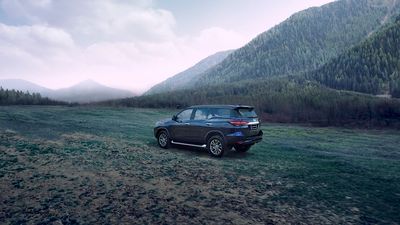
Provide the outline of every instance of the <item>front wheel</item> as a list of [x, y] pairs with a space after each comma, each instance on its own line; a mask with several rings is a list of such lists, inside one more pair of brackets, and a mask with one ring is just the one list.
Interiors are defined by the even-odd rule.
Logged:
[[208, 139], [207, 146], [208, 152], [209, 152], [211, 156], [218, 157], [222, 157], [226, 148], [225, 142], [224, 141], [222, 137], [218, 135], [214, 136], [212, 136], [212, 137]]
[[169, 148], [170, 143], [170, 139], [168, 133], [164, 130], [160, 132], [159, 133], [157, 139], [158, 140], [158, 144], [161, 148], [165, 148], [165, 149]]
[[237, 152], [247, 152], [251, 147], [251, 145], [235, 145], [234, 147]]

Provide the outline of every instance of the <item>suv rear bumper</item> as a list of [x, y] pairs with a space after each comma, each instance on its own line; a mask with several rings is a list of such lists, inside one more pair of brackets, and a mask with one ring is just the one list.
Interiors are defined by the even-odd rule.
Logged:
[[255, 136], [247, 137], [230, 136], [226, 136], [225, 139], [228, 145], [238, 144], [245, 145], [252, 145], [261, 141], [262, 141], [263, 132], [260, 130], [259, 134]]

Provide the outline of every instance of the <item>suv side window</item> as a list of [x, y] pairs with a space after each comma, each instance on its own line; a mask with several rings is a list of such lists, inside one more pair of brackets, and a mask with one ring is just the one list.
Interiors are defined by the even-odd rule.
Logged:
[[210, 109], [210, 113], [209, 118], [230, 118], [232, 117], [232, 113], [230, 109], [216, 108], [214, 109]]
[[183, 111], [177, 115], [177, 121], [179, 122], [186, 121], [191, 119], [191, 114], [192, 116], [193, 109], [188, 109]]
[[208, 119], [208, 111], [210, 110], [206, 109], [197, 109], [194, 116], [194, 120], [204, 120]]

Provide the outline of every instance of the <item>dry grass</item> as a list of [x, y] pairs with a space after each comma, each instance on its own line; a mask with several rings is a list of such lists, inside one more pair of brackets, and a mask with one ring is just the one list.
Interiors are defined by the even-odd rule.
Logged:
[[[82, 109], [68, 108], [27, 108], [11, 107], [0, 110], [0, 118], [12, 114], [14, 120], [0, 120], [0, 222], [7, 224], [226, 224], [295, 224], [398, 223], [398, 216], [400, 193], [399, 182], [399, 133], [395, 131], [365, 131], [271, 125], [265, 127], [265, 140], [245, 155], [230, 152], [221, 160], [210, 158], [206, 153], [196, 149], [182, 149], [178, 148], [163, 150], [157, 147], [151, 133], [152, 121], [170, 116], [171, 112], [158, 112], [147, 110]], [[140, 121], [132, 120], [131, 114], [137, 115]], [[55, 116], [50, 120], [44, 120], [49, 114]], [[51, 134], [45, 133], [53, 126]]]

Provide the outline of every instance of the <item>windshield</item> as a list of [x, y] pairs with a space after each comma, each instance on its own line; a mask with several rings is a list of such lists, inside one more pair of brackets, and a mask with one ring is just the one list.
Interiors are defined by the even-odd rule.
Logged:
[[255, 111], [253, 110], [255, 109], [249, 108], [239, 108], [235, 110], [239, 113], [239, 115], [242, 117], [253, 118], [257, 117], [257, 115]]

